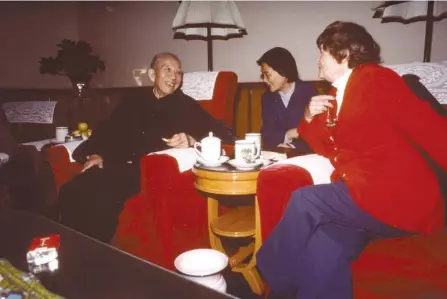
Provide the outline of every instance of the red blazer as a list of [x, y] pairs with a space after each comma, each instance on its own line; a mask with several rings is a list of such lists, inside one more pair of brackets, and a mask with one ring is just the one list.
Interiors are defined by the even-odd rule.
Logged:
[[400, 76], [391, 70], [375, 64], [367, 64], [355, 68], [350, 77], [346, 87], [343, 101], [336, 126], [328, 129], [324, 124], [325, 114], [318, 115], [309, 124], [303, 119], [298, 128], [299, 135], [318, 153], [330, 159], [335, 168], [333, 176], [340, 176], [348, 187], [354, 200], [358, 206], [386, 224], [405, 230], [415, 232], [428, 232], [441, 228], [444, 222], [444, 203], [435, 174], [415, 147], [416, 145], [426, 152], [441, 168], [447, 171], [447, 118], [438, 114], [425, 102], [416, 97], [406, 85]]

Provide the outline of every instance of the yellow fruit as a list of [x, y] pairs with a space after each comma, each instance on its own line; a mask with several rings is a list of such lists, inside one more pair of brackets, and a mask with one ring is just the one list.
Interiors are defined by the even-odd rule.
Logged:
[[79, 122], [81, 123], [78, 123], [78, 130], [82, 132], [86, 131], [88, 128], [88, 127], [87, 123], [83, 122]]
[[92, 132], [91, 128], [90, 130], [89, 128], [87, 131], [87, 136], [91, 136]]
[[81, 132], [81, 135], [84, 136], [89, 136], [87, 131], [83, 132]]
[[80, 130], [74, 130], [72, 133], [72, 135], [80, 135], [81, 131], [80, 133]]

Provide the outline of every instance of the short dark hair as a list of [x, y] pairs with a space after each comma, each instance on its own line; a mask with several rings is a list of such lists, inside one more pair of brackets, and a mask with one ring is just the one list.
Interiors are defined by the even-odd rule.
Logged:
[[287, 78], [289, 82], [296, 82], [299, 78], [296, 62], [293, 56], [287, 49], [280, 47], [276, 47], [271, 49], [266, 52], [257, 60], [257, 64], [260, 66], [264, 63], [268, 65], [282, 76]]
[[168, 52], [163, 52], [155, 55], [152, 59], [150, 66], [150, 68], [154, 69], [156, 66], [158, 61], [163, 58], [169, 57], [174, 59], [180, 63], [181, 65], [181, 61], [178, 56], [172, 53]]
[[328, 52], [335, 58], [337, 62], [341, 63], [344, 58], [348, 57], [348, 68], [354, 68], [359, 65], [369, 63], [381, 63], [380, 51], [380, 47], [377, 43], [364, 27], [355, 23], [340, 21], [335, 21], [327, 26], [317, 39], [316, 42], [318, 48]]

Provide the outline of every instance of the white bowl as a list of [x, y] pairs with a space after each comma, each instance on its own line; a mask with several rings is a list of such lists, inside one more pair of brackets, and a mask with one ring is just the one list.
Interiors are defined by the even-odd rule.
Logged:
[[222, 274], [220, 273], [216, 274], [207, 276], [202, 276], [198, 277], [196, 276], [182, 275], [183, 277], [187, 279], [195, 282], [208, 287], [215, 290], [225, 293], [227, 289], [227, 284]]
[[194, 249], [181, 254], [175, 259], [174, 264], [177, 270], [182, 273], [187, 275], [194, 276], [206, 276], [215, 274], [220, 272], [227, 267], [228, 263], [228, 257], [224, 254], [216, 250], [210, 249]]

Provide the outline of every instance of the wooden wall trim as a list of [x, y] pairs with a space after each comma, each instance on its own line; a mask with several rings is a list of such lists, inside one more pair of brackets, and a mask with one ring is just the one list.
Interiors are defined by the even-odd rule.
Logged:
[[[265, 85], [261, 82], [242, 82], [238, 84], [238, 88], [235, 99], [234, 110], [234, 127], [236, 131], [236, 135], [241, 138], [248, 132], [259, 132], [262, 125], [261, 106], [261, 99], [262, 95], [266, 90]], [[330, 87], [330, 83], [323, 81], [316, 81], [305, 81], [312, 85], [321, 93], [327, 92]]]

